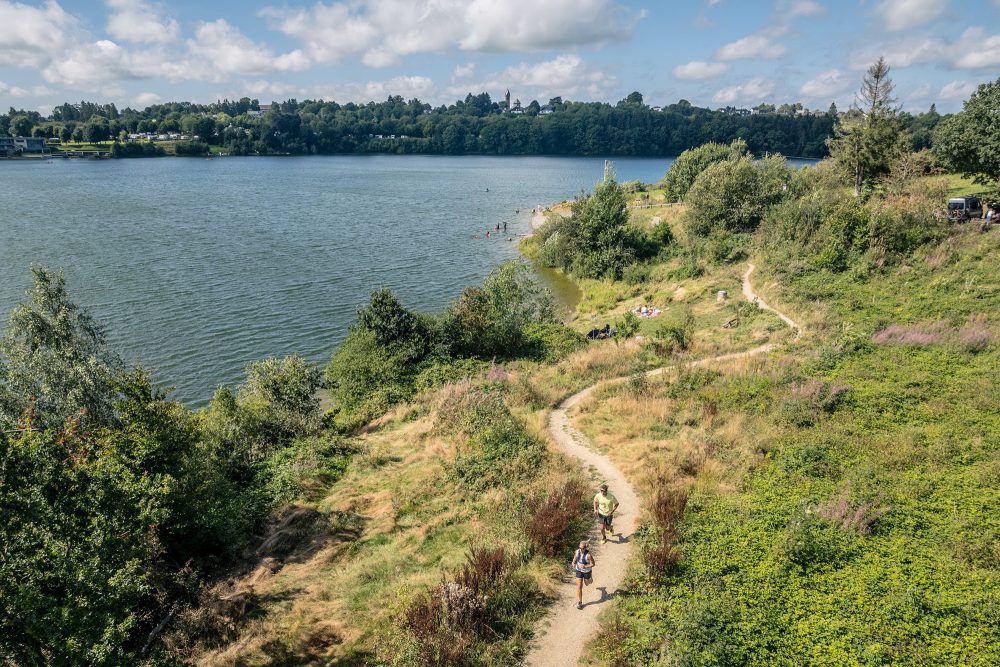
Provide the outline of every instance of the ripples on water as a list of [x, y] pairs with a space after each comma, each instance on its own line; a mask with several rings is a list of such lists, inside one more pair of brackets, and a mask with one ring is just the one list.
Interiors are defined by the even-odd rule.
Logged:
[[[506, 219], [509, 237], [529, 232], [529, 208], [570, 197], [592, 187], [602, 174], [603, 159], [391, 156], [10, 162], [0, 164], [0, 310], [6, 315], [30, 284], [29, 266], [38, 263], [65, 270], [72, 296], [108, 328], [110, 344], [126, 358], [153, 368], [158, 383], [175, 387], [175, 396], [193, 406], [205, 402], [218, 384], [237, 384], [248, 361], [298, 352], [312, 361], [323, 363], [344, 336], [356, 310], [376, 287], [387, 286], [398, 292], [407, 307], [438, 312], [467, 285], [479, 283], [498, 262], [517, 256], [516, 244], [502, 238], [472, 240]], [[658, 181], [670, 160], [623, 159], [614, 161], [620, 180]]]

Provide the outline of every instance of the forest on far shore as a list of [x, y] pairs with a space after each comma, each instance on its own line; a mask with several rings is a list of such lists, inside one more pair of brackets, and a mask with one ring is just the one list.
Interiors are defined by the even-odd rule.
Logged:
[[[786, 156], [820, 158], [828, 155], [827, 145], [839, 113], [835, 105], [824, 111], [808, 111], [800, 104], [760, 105], [750, 110], [698, 108], [684, 99], [661, 108], [647, 105], [638, 91], [615, 103], [565, 101], [559, 96], [542, 105], [535, 100], [520, 108], [507, 109], [506, 101], [493, 101], [488, 93], [471, 94], [451, 105], [434, 107], [417, 99], [405, 100], [400, 96], [364, 104], [289, 100], [262, 106], [257, 99], [225, 100], [206, 105], [184, 102], [158, 104], [138, 110], [88, 102], [60, 104], [47, 118], [37, 112], [12, 109], [0, 116], [0, 135], [45, 137], [63, 142], [119, 142], [115, 155], [140, 157], [166, 154], [138, 134], [183, 133], [188, 139], [177, 146], [176, 154], [333, 154], [342, 153], [661, 156], [675, 156], [687, 149], [709, 142], [727, 143], [741, 138], [753, 154], [780, 153]], [[932, 147], [932, 131], [943, 117], [934, 107], [920, 114], [900, 113], [900, 121], [911, 136], [914, 150]]]

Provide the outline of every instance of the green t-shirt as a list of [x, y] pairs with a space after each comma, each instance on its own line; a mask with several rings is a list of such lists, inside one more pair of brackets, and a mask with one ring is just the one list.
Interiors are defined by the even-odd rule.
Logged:
[[601, 514], [606, 516], [611, 512], [613, 507], [618, 503], [617, 499], [610, 491], [605, 495], [603, 495], [599, 492], [595, 495], [594, 500], [598, 505], [598, 509]]

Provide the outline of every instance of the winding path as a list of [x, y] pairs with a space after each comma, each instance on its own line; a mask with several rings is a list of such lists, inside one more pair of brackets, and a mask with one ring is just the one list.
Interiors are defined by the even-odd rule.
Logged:
[[[553, 440], [563, 452], [578, 459], [606, 482], [622, 504], [616, 516], [615, 528], [623, 533], [602, 546], [596, 542], [596, 530], [590, 535], [595, 561], [594, 584], [584, 592], [584, 609], [577, 610], [575, 586], [564, 586], [547, 619], [547, 624], [534, 642], [525, 664], [534, 667], [574, 667], [579, 663], [583, 647], [598, 629], [598, 615], [607, 602], [615, 597], [624, 578], [632, 549], [631, 537], [634, 532], [640, 508], [639, 499], [629, 481], [607, 456], [591, 448], [586, 437], [570, 425], [569, 411], [589, 396], [598, 385], [623, 379], [603, 381], [590, 386], [564, 400], [550, 415], [548, 429]], [[750, 263], [742, 279], [742, 290], [745, 298], [774, 313], [794, 331], [796, 341], [801, 335], [801, 327], [786, 315], [772, 308], [757, 295], [749, 280], [755, 267]], [[744, 351], [694, 361], [695, 366], [753, 356], [768, 352], [776, 346], [773, 342]], [[672, 370], [674, 365], [646, 371], [648, 377]]]

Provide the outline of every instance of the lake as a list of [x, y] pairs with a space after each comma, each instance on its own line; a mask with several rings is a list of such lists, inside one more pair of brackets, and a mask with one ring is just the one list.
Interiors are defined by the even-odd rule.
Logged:
[[[85, 161], [11, 161], [0, 164], [0, 310], [5, 318], [30, 285], [29, 266], [39, 264], [64, 270], [72, 297], [106, 327], [110, 345], [126, 359], [152, 368], [158, 384], [175, 387], [174, 396], [192, 406], [203, 404], [219, 384], [237, 385], [248, 361], [297, 352], [313, 362], [325, 363], [373, 289], [389, 286], [409, 308], [439, 312], [467, 285], [478, 284], [501, 261], [517, 257], [517, 237], [529, 232], [529, 208], [569, 198], [591, 188], [603, 175], [603, 158], [390, 156], [332, 156], [328, 157], [250, 157]], [[659, 181], [671, 159], [614, 159], [619, 180]], [[507, 235], [472, 239], [506, 221]]]

